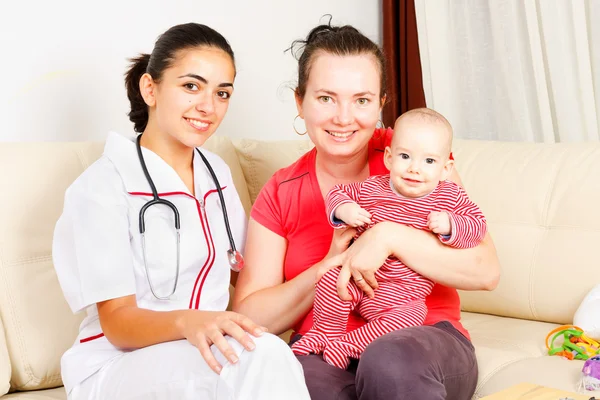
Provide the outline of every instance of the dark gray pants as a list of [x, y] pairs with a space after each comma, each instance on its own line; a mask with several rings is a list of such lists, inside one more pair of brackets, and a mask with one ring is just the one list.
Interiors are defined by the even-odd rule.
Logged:
[[360, 362], [354, 360], [345, 371], [327, 364], [320, 355], [299, 356], [312, 400], [392, 400], [397, 399], [426, 400], [470, 400], [475, 390], [478, 376], [478, 369], [474, 349], [471, 343], [448, 322], [441, 322], [431, 326], [422, 326], [403, 329], [389, 333], [373, 341], [362, 354]]

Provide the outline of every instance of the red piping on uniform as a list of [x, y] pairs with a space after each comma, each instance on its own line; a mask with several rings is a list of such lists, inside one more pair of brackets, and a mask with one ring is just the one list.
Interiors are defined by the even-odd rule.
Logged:
[[[197, 208], [201, 223], [207, 246], [208, 250], [208, 256], [204, 264], [200, 270], [195, 282], [194, 286], [190, 300], [189, 308], [192, 309], [193, 308], [197, 309], [199, 305], [199, 301], [202, 288], [203, 287], [204, 279], [203, 279], [198, 287], [198, 284], [204, 271], [209, 271], [212, 266], [212, 262], [214, 261], [213, 254], [213, 247], [209, 241], [209, 234], [208, 236], [201, 210], [200, 202], [196, 200]], [[196, 295], [196, 301], [194, 305], [194, 298]], [[208, 220], [206, 224], [208, 226]]]
[[79, 340], [81, 341], [78, 342], [83, 343], [87, 342], [92, 341], [99, 338], [104, 337], [104, 333], [102, 333], [89, 337], [81, 339]]

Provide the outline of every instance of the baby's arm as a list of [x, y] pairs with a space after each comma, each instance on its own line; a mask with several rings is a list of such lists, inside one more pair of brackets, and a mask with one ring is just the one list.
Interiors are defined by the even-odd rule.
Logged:
[[432, 232], [436, 233], [444, 244], [457, 248], [469, 248], [476, 247], [483, 239], [487, 230], [487, 226], [485, 217], [477, 205], [469, 199], [465, 191], [461, 187], [456, 187], [457, 192], [455, 204], [453, 209], [447, 211], [435, 212], [430, 213], [428, 220], [428, 225]]
[[350, 226], [356, 227], [371, 223], [371, 214], [358, 205], [362, 183], [358, 182], [345, 185], [336, 185], [328, 194], [326, 200], [327, 212], [329, 223], [335, 228]]

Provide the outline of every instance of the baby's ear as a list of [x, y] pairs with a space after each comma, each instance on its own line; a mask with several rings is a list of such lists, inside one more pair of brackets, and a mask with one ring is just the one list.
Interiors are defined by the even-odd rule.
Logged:
[[390, 146], [386, 146], [384, 154], [384, 163], [386, 167], [389, 171], [391, 171], [392, 163], [392, 152]]
[[454, 168], [454, 160], [449, 160], [451, 159], [447, 160], [445, 164], [442, 172], [442, 176], [440, 180], [443, 181], [447, 180], [450, 176]]

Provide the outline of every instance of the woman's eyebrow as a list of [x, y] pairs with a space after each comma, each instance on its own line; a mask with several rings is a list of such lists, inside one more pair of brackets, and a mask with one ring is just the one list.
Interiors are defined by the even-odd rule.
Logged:
[[[186, 78], [186, 77], [195, 79], [203, 83], [204, 84], [208, 84], [208, 80], [201, 76], [196, 74], [190, 73], [186, 74], [178, 77], [178, 79], [182, 78]], [[228, 82], [224, 82], [219, 84], [218, 87], [233, 87], [233, 83]]]
[[375, 94], [369, 91], [363, 91], [365, 92], [361, 92], [354, 95], [356, 97], [361, 97], [367, 95], [375, 96]]
[[[361, 97], [367, 95], [375, 96], [375, 94], [373, 92], [369, 91], [362, 91], [364, 92], [357, 93], [352, 96], [357, 97]], [[328, 95], [333, 96], [337, 95], [337, 93], [329, 90], [324, 89], [320, 89], [315, 92], [322, 93], [324, 93]]]

